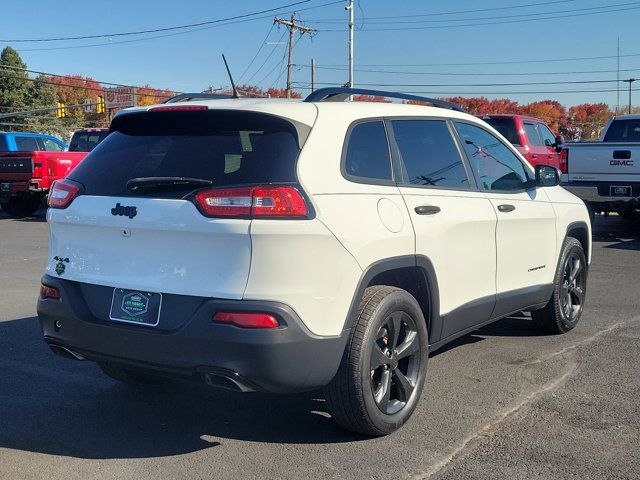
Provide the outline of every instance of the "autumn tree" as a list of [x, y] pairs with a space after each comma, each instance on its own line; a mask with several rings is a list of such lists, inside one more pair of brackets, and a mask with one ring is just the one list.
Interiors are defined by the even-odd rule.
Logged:
[[559, 132], [564, 134], [563, 129], [566, 131], [568, 126], [567, 111], [558, 101], [552, 100], [544, 100], [542, 101], [532, 102], [524, 107], [524, 112], [528, 115], [542, 119], [555, 132]]
[[[286, 98], [286, 89], [279, 89], [271, 87], [266, 91], [266, 94], [272, 98]], [[302, 96], [299, 92], [293, 91], [291, 93], [291, 98], [299, 99], [303, 97]]]
[[153, 88], [147, 84], [143, 86], [137, 88], [137, 105], [142, 106], [146, 106], [155, 104], [162, 103], [177, 94], [173, 91]]
[[365, 95], [354, 95], [353, 97], [353, 101], [365, 102], [384, 103], [391, 103], [391, 100], [383, 96]]
[[571, 138], [576, 139], [597, 139], [609, 118], [614, 114], [608, 105], [604, 103], [584, 103], [570, 108], [568, 112]]

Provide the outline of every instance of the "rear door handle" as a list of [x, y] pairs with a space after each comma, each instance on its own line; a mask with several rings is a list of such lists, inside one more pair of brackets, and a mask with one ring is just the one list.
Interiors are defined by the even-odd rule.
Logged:
[[418, 206], [414, 209], [417, 214], [422, 215], [433, 215], [438, 213], [441, 211], [440, 207], [436, 206], [426, 205], [421, 205], [423, 206]]
[[498, 210], [501, 212], [505, 213], [514, 211], [517, 208], [513, 205], [509, 204], [502, 204], [498, 206]]

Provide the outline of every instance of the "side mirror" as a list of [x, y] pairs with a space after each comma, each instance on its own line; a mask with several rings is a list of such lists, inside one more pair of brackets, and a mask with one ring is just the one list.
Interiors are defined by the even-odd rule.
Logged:
[[539, 164], [535, 167], [536, 177], [536, 185], [539, 187], [551, 187], [559, 185], [561, 180], [560, 173], [558, 169], [552, 166]]
[[563, 136], [556, 136], [555, 138], [555, 142], [552, 146], [558, 153], [560, 152], [562, 148], [562, 144], [564, 143], [564, 139]]

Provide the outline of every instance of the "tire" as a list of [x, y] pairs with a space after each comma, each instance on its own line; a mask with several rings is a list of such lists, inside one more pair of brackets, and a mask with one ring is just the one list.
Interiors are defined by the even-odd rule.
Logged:
[[564, 241], [554, 280], [554, 291], [548, 304], [542, 309], [531, 312], [533, 321], [545, 332], [553, 334], [565, 333], [573, 329], [577, 324], [583, 312], [586, 294], [588, 267], [585, 254], [579, 241], [572, 237], [567, 237]]
[[41, 196], [27, 196], [11, 197], [8, 202], [2, 204], [2, 209], [9, 215], [20, 218], [33, 215], [41, 206]]
[[106, 375], [115, 380], [135, 388], [151, 388], [160, 386], [166, 383], [166, 379], [162, 377], [146, 373], [142, 371], [129, 368], [110, 362], [97, 362], [98, 366]]
[[401, 427], [411, 416], [420, 398], [425, 381], [428, 355], [428, 338], [425, 318], [415, 298], [404, 290], [389, 286], [374, 286], [366, 289], [358, 310], [346, 349], [337, 373], [324, 392], [329, 412], [337, 424], [348, 430], [372, 436], [381, 436], [389, 434]]

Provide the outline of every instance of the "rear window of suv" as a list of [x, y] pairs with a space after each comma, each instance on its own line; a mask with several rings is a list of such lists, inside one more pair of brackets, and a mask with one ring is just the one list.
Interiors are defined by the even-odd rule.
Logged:
[[296, 163], [300, 149], [296, 127], [286, 120], [270, 115], [255, 112], [220, 110], [166, 111], [123, 114], [113, 120], [110, 133], [67, 177], [83, 185], [85, 194], [101, 196], [124, 196], [141, 195], [166, 198], [181, 197], [187, 191], [194, 190], [193, 186], [185, 186], [181, 192], [175, 189], [143, 191], [135, 194], [127, 189], [127, 181], [136, 178], [159, 177], [183, 177], [210, 180], [212, 187], [220, 187], [267, 183], [296, 183]]
[[485, 122], [492, 126], [496, 130], [504, 137], [513, 145], [520, 146], [520, 141], [514, 119], [510, 118], [483, 118]]

